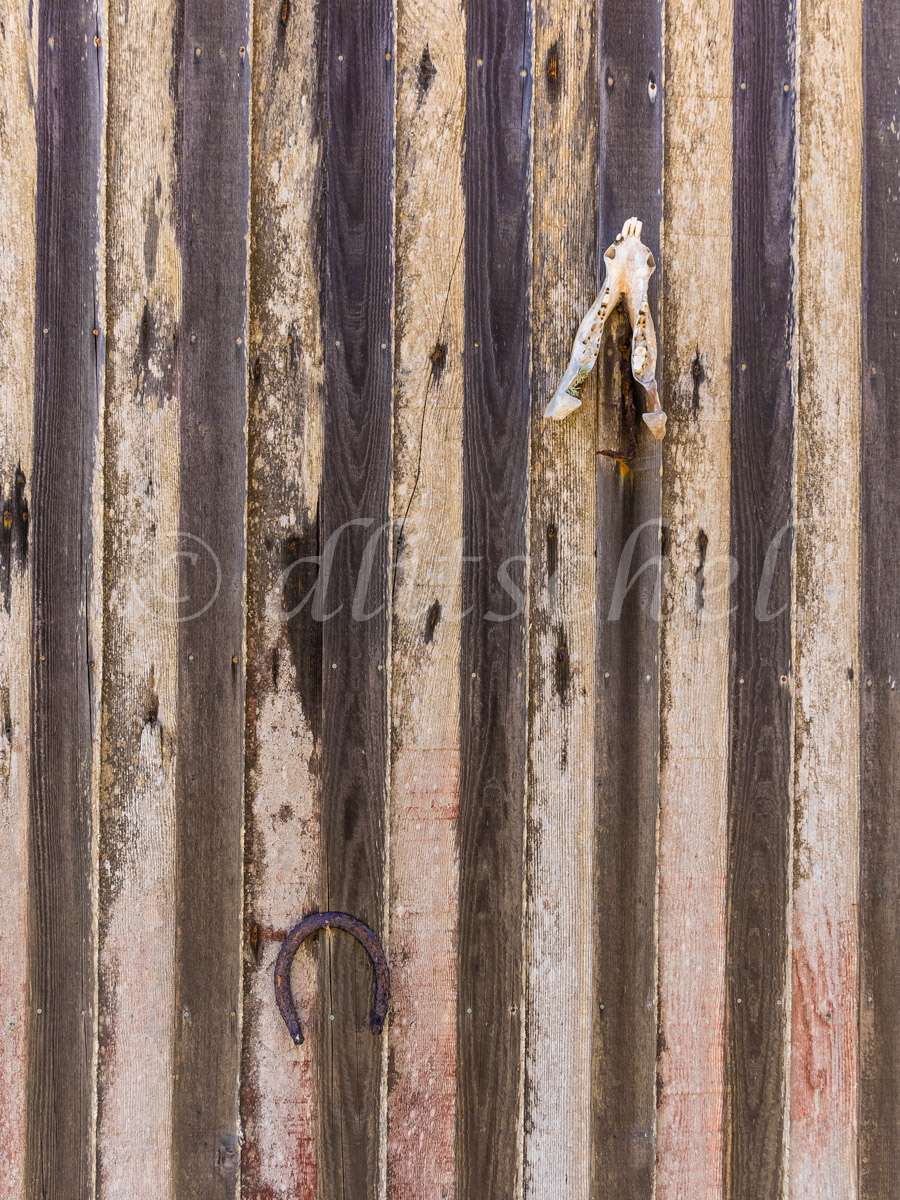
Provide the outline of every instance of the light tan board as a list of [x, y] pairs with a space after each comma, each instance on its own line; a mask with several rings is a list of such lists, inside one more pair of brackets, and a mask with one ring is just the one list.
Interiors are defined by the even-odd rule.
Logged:
[[661, 799], [659, 841], [660, 1034], [657, 1181], [657, 1200], [720, 1200], [722, 1184], [723, 1059], [728, 701], [728, 631], [731, 327], [732, 6], [725, 0], [692, 0], [666, 14], [664, 101], [663, 355], [668, 433], [663, 446], [663, 520], [667, 523], [667, 580], [662, 632], [661, 685]]
[[795, 731], [795, 792], [789, 1169], [791, 1197], [851, 1200], [857, 1195], [857, 1104], [859, 719], [858, 715], [860, 447], [861, 364], [862, 12], [858, 0], [842, 6], [839, 20], [830, 4], [816, 0], [799, 8], [799, 402], [795, 448], [795, 503], [796, 517], [794, 646]]
[[596, 391], [587, 387], [584, 406], [564, 422], [543, 421], [543, 411], [568, 361], [573, 331], [596, 295], [596, 137], [589, 112], [595, 66], [590, 55], [592, 16], [590, 8], [551, 1], [535, 6], [535, 114], [533, 157], [533, 378], [530, 517], [529, 784], [527, 850], [527, 977], [524, 1195], [533, 1200], [553, 1200], [563, 1187], [568, 1200], [589, 1200], [591, 1161], [592, 891], [594, 807], [594, 744]]
[[133, 1198], [137, 1180], [147, 1195], [167, 1195], [171, 1186], [172, 1083], [175, 987], [175, 736], [177, 713], [178, 523], [179, 403], [175, 391], [176, 334], [180, 315], [180, 267], [176, 239], [176, 106], [170, 86], [172, 42], [178, 7], [168, 0], [137, 6], [114, 0], [109, 7], [107, 293], [108, 298], [104, 545], [104, 657], [100, 825], [99, 1061], [98, 1072], [98, 1190], [105, 1200]]
[[27, 958], [22, 952], [21, 935], [27, 924], [28, 816], [30, 681], [31, 589], [25, 563], [33, 442], [33, 378], [35, 306], [35, 213], [36, 157], [35, 122], [31, 99], [37, 90], [36, 13], [26, 1], [5, 5], [0, 40], [0, 484], [3, 512], [0, 566], [3, 595], [0, 607], [0, 879], [4, 880], [4, 919], [0, 934], [0, 1133], [0, 1199], [23, 1200], [25, 1151]]
[[392, 1200], [448, 1199], [454, 1195], [456, 1091], [456, 943], [458, 892], [456, 828], [459, 794], [459, 676], [462, 497], [463, 201], [461, 163], [465, 94], [465, 24], [462, 6], [427, 0], [401, 0], [397, 8], [396, 247], [397, 319], [393, 507], [397, 563], [392, 622], [392, 742], [389, 917], [393, 1020], [391, 1027], [387, 1141], [387, 1191]]
[[293, 971], [294, 993], [307, 1041], [295, 1048], [274, 1003], [273, 967], [282, 937], [302, 916], [319, 909], [318, 740], [321, 722], [321, 626], [313, 618], [315, 566], [299, 560], [317, 556], [316, 521], [322, 453], [321, 398], [322, 362], [318, 279], [321, 142], [316, 6], [310, 3], [254, 8], [251, 191], [249, 478], [248, 531], [246, 914], [248, 952], [246, 957], [242, 1105], [244, 1127], [243, 1194], [248, 1200], [287, 1200], [316, 1193], [314, 1041], [324, 1015], [317, 1012], [316, 959], [308, 944], [297, 955]]

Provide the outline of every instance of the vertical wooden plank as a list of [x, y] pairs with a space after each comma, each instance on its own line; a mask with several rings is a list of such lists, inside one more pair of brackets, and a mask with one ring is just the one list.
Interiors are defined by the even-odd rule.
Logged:
[[249, 102], [248, 9], [246, 0], [211, 5], [202, 0], [185, 0], [181, 43], [175, 53], [181, 120], [179, 152], [181, 203], [179, 239], [183, 273], [182, 318], [177, 365], [181, 412], [179, 596], [186, 597], [178, 629], [178, 728], [176, 752], [177, 890], [175, 1085], [173, 1110], [175, 1194], [212, 1200], [236, 1195], [240, 1164], [238, 1098], [241, 990], [243, 664], [247, 360], [246, 353], [246, 284]]
[[318, 771], [322, 731], [322, 631], [316, 604], [319, 492], [322, 452], [322, 346], [320, 288], [322, 193], [321, 26], [316, 4], [254, 6], [251, 194], [249, 470], [248, 539], [245, 987], [242, 1083], [244, 1200], [287, 1200], [315, 1195], [317, 1163], [313, 1055], [327, 1018], [318, 1006], [315, 957], [307, 948], [296, 958], [293, 986], [308, 1038], [300, 1048], [292, 1044], [273, 1000], [273, 969], [281, 938], [299, 918], [320, 908]]
[[27, 1082], [26, 1041], [29, 971], [21, 940], [28, 923], [29, 743], [31, 700], [31, 579], [28, 566], [28, 526], [33, 454], [35, 332], [35, 229], [36, 135], [34, 97], [37, 85], [37, 14], [25, 1], [6, 6], [0, 32], [0, 487], [3, 507], [0, 558], [0, 878], [6, 880], [3, 927], [0, 931], [0, 1006], [4, 1015], [0, 1038], [0, 1200], [25, 1200]]
[[457, 1196], [462, 1200], [506, 1200], [521, 1190], [523, 1051], [523, 866], [526, 769], [527, 614], [524, 594], [528, 489], [531, 246], [530, 189], [532, 72], [532, 16], [527, 0], [477, 0], [467, 8], [465, 190], [466, 205], [463, 520], [462, 730], [459, 833], [460, 881], [458, 1040]]
[[38, 13], [35, 362], [33, 479], [31, 483], [32, 643], [32, 689], [30, 785], [28, 1083], [26, 1186], [27, 1195], [84, 1200], [94, 1192], [94, 1158], [96, 946], [95, 933], [95, 846], [101, 626], [98, 610], [102, 496], [103, 321], [102, 218], [105, 82], [103, 10], [90, 3], [73, 5], [47, 0]]
[[524, 1195], [538, 1199], [559, 1196], [561, 1180], [571, 1200], [586, 1200], [590, 1196], [592, 964], [593, 813], [594, 777], [595, 414], [594, 393], [574, 417], [563, 423], [543, 421], [543, 411], [569, 358], [573, 330], [596, 295], [596, 192], [597, 142], [592, 112], [596, 97], [595, 49], [596, 30], [593, 10], [538, 0], [534, 17], [535, 98], [532, 317], [533, 390], [531, 434], [528, 815], [527, 977]]
[[[392, 0], [376, 0], [362, 8], [351, 0], [329, 0], [326, 19], [326, 153], [324, 367], [324, 443], [320, 510], [323, 553], [330, 555], [334, 590], [328, 593], [323, 629], [322, 860], [324, 902], [328, 909], [348, 912], [384, 934], [385, 898], [390, 626], [389, 587], [393, 309], [393, 187], [394, 41]], [[370, 1033], [371, 966], [351, 937], [327, 937], [319, 980], [328, 1021], [316, 1045], [320, 1093], [319, 1199], [372, 1197], [383, 1184], [383, 1039]]]
[[794, 806], [790, 1116], [790, 1194], [813, 1195], [829, 1200], [855, 1200], [857, 1185], [859, 697], [858, 692], [861, 349], [862, 8], [858, 0], [845, 5], [837, 22], [829, 5], [816, 0], [801, 7], [798, 50], [799, 76], [799, 385], [795, 453], [795, 511], [796, 515], [794, 661]]
[[107, 242], [108, 362], [104, 462], [104, 671], [102, 693], [102, 763], [99, 841], [98, 1190], [105, 1200], [132, 1198], [137, 1179], [146, 1193], [165, 1197], [171, 1191], [172, 1097], [175, 979], [175, 775], [178, 602], [179, 406], [175, 388], [176, 339], [181, 311], [175, 167], [176, 107], [170, 81], [177, 12], [173, 0], [138, 6], [112, 0], [110, 18]]
[[790, 902], [791, 766], [791, 549], [793, 413], [792, 375], [794, 227], [795, 135], [794, 49], [795, 7], [793, 0], [736, 0], [734, 42], [734, 134], [731, 475], [731, 551], [738, 564], [730, 632], [730, 738], [727, 980], [726, 985], [726, 1194], [734, 1200], [775, 1200], [783, 1195], [787, 1081], [788, 917]]
[[[652, 1196], [655, 1164], [657, 1022], [656, 853], [659, 794], [659, 646], [661, 495], [661, 444], [641, 432], [638, 457], [626, 470], [603, 458], [597, 459], [597, 712], [596, 739], [598, 806], [596, 822], [594, 1069], [595, 1116], [592, 1151], [592, 1177], [596, 1196], [644, 1199]], [[632, 216], [643, 222], [643, 239], [659, 259], [662, 212], [662, 10], [659, 0], [617, 1], [602, 5], [597, 69], [601, 103], [599, 258]], [[597, 447], [614, 448], [626, 445], [621, 416], [621, 355], [615, 342], [623, 333], [613, 325], [601, 355]], [[657, 322], [659, 274], [651, 282], [650, 303]], [[677, 368], [661, 356], [658, 378]]]
[[900, 283], [895, 259], [900, 238], [900, 207], [896, 201], [900, 164], [900, 34], [895, 7], [880, 0], [866, 0], [864, 15], [865, 158], [864, 163], [864, 272], [861, 523], [861, 762], [860, 999], [860, 1200], [876, 1200], [890, 1193], [900, 1175], [900, 1029], [897, 1001], [900, 990], [900, 883], [895, 865], [900, 859], [900, 737], [896, 689], [900, 668], [896, 647], [900, 622], [900, 570], [894, 545], [900, 514], [897, 487], [900, 416], [895, 400], [900, 384]]
[[663, 282], [665, 321], [663, 336], [663, 386], [669, 421], [663, 452], [663, 515], [666, 522], [667, 588], [661, 639], [661, 756], [659, 856], [659, 1015], [657, 1200], [718, 1200], [722, 1193], [723, 1162], [725, 901], [728, 722], [729, 529], [732, 210], [732, 5], [724, 0], [696, 0], [685, 7], [666, 9]]
[[457, 820], [459, 799], [459, 678], [462, 509], [463, 239], [462, 144], [465, 98], [465, 20], [462, 7], [425, 0], [401, 0], [397, 8], [397, 311], [393, 499], [396, 557], [392, 625], [392, 717], [390, 921], [395, 1021], [392, 1029], [388, 1091], [388, 1194], [395, 1200], [448, 1199], [454, 1195], [456, 1096], [456, 941], [458, 898]]

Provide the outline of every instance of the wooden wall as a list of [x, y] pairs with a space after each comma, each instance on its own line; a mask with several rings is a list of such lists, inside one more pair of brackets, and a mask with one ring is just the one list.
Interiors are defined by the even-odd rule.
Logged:
[[[141, 0], [0, 0], [0, 877], [0, 1200], [891, 1200], [900, 1178], [900, 736], [900, 17], [884, 0]], [[597, 293], [602, 252], [632, 215], [660, 264], [652, 286], [669, 434], [624, 470], [596, 451], [623, 443], [618, 350], [610, 337], [581, 411], [561, 424], [542, 422], [580, 317]], [[305, 913], [349, 910], [381, 934], [392, 966], [392, 1010], [383, 1036], [370, 1033], [371, 971], [357, 944], [333, 932], [303, 946], [292, 976], [308, 1040], [294, 1047], [274, 1006], [273, 962], [286, 931]]]

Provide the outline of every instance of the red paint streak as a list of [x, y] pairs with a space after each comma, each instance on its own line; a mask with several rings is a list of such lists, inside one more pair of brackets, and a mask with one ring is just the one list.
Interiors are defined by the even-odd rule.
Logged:
[[458, 901], [455, 827], [458, 813], [459, 765], [458, 748], [403, 750], [395, 763], [392, 793], [392, 905], [390, 950], [394, 1019], [390, 1030], [392, 1067], [388, 1098], [388, 1180], [390, 1200], [449, 1200], [454, 1190], [456, 1098], [456, 940]]

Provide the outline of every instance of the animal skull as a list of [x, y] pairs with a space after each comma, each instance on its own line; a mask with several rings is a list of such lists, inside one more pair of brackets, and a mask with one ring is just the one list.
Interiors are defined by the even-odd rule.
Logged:
[[647, 297], [649, 279], [655, 269], [654, 257], [640, 239], [642, 223], [633, 218], [626, 222], [621, 233], [605, 253], [606, 275], [601, 293], [579, 326], [569, 364], [557, 390], [545, 411], [545, 418], [562, 420], [581, 405], [580, 392], [596, 361], [606, 320], [623, 297], [633, 331], [631, 360], [632, 374], [646, 391], [647, 409], [642, 416], [652, 435], [659, 440], [665, 435], [666, 416], [662, 411], [655, 378], [657, 342]]

